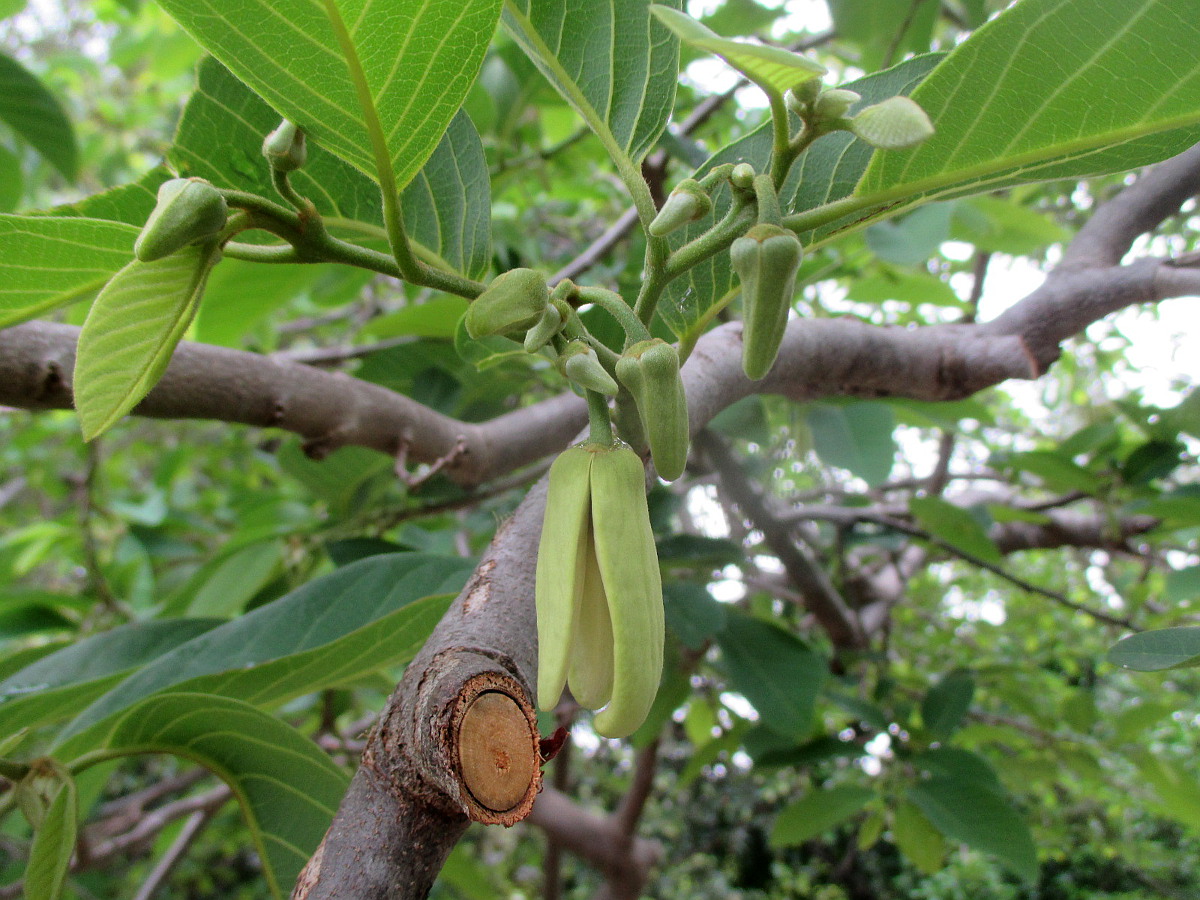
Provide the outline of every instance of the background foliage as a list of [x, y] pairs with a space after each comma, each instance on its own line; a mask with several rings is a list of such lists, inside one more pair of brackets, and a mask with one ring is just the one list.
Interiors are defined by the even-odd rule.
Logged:
[[[683, 479], [650, 494], [667, 585], [668, 669], [652, 721], [628, 744], [598, 740], [580, 716], [556, 777], [584, 804], [611, 810], [629, 788], [638, 753], [656, 740], [659, 764], [639, 835], [660, 841], [666, 854], [646, 894], [695, 898], [1150, 898], [1195, 896], [1200, 809], [1194, 672], [1128, 673], [1105, 659], [1124, 633], [1193, 622], [1200, 583], [1199, 403], [1180, 336], [1188, 321], [1180, 300], [1096, 323], [1039, 383], [1002, 386], [961, 402], [748, 399], [723, 412], [711, 430], [852, 605], [871, 576], [912, 550], [925, 554], [868, 652], [830, 664], [831, 646], [799, 605], [768, 534], [731, 500], [730, 475], [706, 452]], [[315, 462], [293, 437], [217, 423], [127, 420], [85, 446], [73, 413], [0, 411], [0, 756], [73, 758], [114, 746], [148, 754], [92, 766], [50, 798], [35, 842], [11, 787], [1, 797], [0, 880], [9, 885], [70, 840], [77, 803], [86, 845], [99, 852], [118, 835], [101, 827], [130, 795], [171, 787], [136, 813], [196, 797], [204, 826], [161, 896], [265, 897], [289, 884], [324, 829], [369, 720], [536, 471], [469, 493], [437, 473], [410, 489], [383, 455], [350, 447]], [[1049, 175], [1075, 177], [1158, 159], [1195, 141], [1196, 94], [1184, 77], [1174, 99], [1148, 105], [1135, 85], [1156, 80], [1156, 59], [1182, 55], [1170, 3], [1145, 4], [1151, 59], [1114, 40], [1095, 65], [1123, 72], [1128, 95], [1104, 97], [1108, 119], [1077, 115], [1094, 98], [1072, 81], [1042, 97], [1017, 55], [999, 78], [986, 58], [918, 84], [943, 52], [997, 11], [999, 3], [829, 0], [833, 37], [824, 31], [825, 4], [728, 0], [690, 8], [718, 33], [814, 44], [813, 56], [869, 100], [912, 91], [940, 123], [938, 140], [962, 140], [955, 169], [932, 141], [903, 165], [832, 138], [796, 168], [795, 209], [843, 195], [862, 173], [881, 197], [898, 185], [941, 201], [833, 240], [839, 222], [814, 231], [797, 313], [903, 326], [991, 318], [1026, 291], [1124, 175], [1014, 187], [1009, 178], [1032, 141], [1062, 143]], [[765, 108], [747, 87], [685, 132], [675, 127], [732, 77], [685, 47], [680, 88], [654, 41], [629, 52], [646, 66], [612, 69], [532, 3], [511, 3], [462, 109], [429, 98], [436, 127], [394, 129], [388, 148], [421, 251], [473, 276], [526, 264], [556, 271], [621, 215], [629, 202], [605, 147], [668, 186], [695, 169], [770, 151]], [[0, 292], [0, 325], [46, 311], [78, 325], [97, 290], [120, 265], [167, 169], [270, 194], [256, 146], [277, 116], [237, 79], [264, 90], [254, 45], [231, 43], [210, 57], [158, 6], [131, 1], [9, 3], [0, 10], [0, 212], [56, 209], [68, 218], [0, 222], [0, 248], [15, 235], [76, 247], [88, 270], [33, 275], [16, 304]], [[462, 420], [482, 421], [565, 388], [554, 369], [462, 340], [463, 299], [340, 266], [260, 266], [228, 258], [213, 273], [190, 339], [333, 364]], [[338, 83], [320, 122], [299, 189], [382, 247], [372, 159], [363, 157]], [[445, 897], [523, 896], [540, 891], [548, 844], [536, 829], [474, 830], [451, 858], [437, 890]], [[182, 815], [66, 878], [77, 897], [133, 897], [188, 821]], [[990, 141], [987, 130], [961, 131], [993, 109], [945, 93], [972, 78], [994, 90], [996, 117], [1015, 116], [1005, 97], [1027, 97], [1022, 142], [986, 176], [1002, 193], [960, 198], [961, 172]], [[693, 272], [663, 310], [657, 333], [686, 341], [736, 311], [728, 265], [717, 258]], [[1003, 530], [1066, 509], [1110, 523], [1151, 515], [1155, 524], [1130, 540], [1014, 550]], [[586, 279], [635, 295], [643, 250], [636, 234], [592, 267]], [[1146, 245], [1179, 253], [1195, 248], [1197, 222], [1190, 204]], [[559, 897], [592, 896], [601, 876], [567, 857]], [[612, 82], [613, 94], [564, 97], [550, 84], [564, 72], [578, 83]], [[186, 27], [236, 37], [229, 23], [190, 21], [192, 3], [162, 2]], [[1124, 164], [1086, 152], [1094, 135], [1126, 140]], [[223, 738], [188, 725], [197, 714], [243, 723]], [[213, 778], [191, 775], [197, 762], [221, 774], [248, 811], [244, 819]], [[239, 745], [235, 733], [267, 735], [258, 751]], [[627, 50], [636, 37], [612, 33], [609, 45]]]

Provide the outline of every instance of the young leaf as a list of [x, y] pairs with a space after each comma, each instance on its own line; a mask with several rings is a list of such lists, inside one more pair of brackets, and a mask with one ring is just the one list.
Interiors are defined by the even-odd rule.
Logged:
[[1139, 671], [1156, 671], [1168, 669], [1200, 666], [1200, 626], [1183, 626], [1142, 632], [1125, 637], [1109, 650], [1107, 658], [1110, 663]]
[[25, 875], [25, 897], [43, 900], [58, 900], [62, 896], [76, 842], [78, 826], [78, 804], [75, 780], [64, 770], [58, 788], [34, 834]]
[[780, 95], [799, 84], [822, 76], [827, 71], [824, 67], [803, 56], [781, 48], [729, 40], [721, 37], [699, 22], [682, 12], [666, 6], [656, 5], [651, 7], [651, 12], [680, 38], [693, 46], [717, 55], [769, 94]]
[[347, 0], [249, 0], [239, 3], [196, 3], [191, 0], [164, 0], [162, 5], [200, 43], [281, 114], [304, 130], [310, 139], [378, 181], [380, 165], [391, 168], [398, 189], [405, 187], [432, 153], [473, 83], [498, 19], [501, 0], [458, 0], [452, 3], [417, 0], [351, 2]]
[[175, 348], [196, 313], [207, 275], [221, 254], [214, 243], [193, 244], [148, 264], [135, 259], [118, 272], [100, 293], [91, 309], [80, 334], [73, 381], [75, 402], [85, 440], [97, 437], [133, 408], [160, 379]]
[[[664, 130], [673, 108], [678, 70], [678, 39], [649, 15], [650, 0], [590, 0], [584, 4], [562, 0], [506, 0], [503, 19], [506, 28], [547, 79], [599, 137], [608, 150], [636, 165], [652, 148]], [[681, 0], [670, 0], [670, 5], [678, 7]]]
[[974, 849], [996, 856], [1028, 883], [1037, 879], [1038, 868], [1036, 849], [1027, 823], [1002, 796], [975, 781], [956, 778], [936, 777], [917, 784], [909, 790], [908, 797], [944, 836], [966, 844]]
[[874, 790], [856, 785], [845, 784], [826, 789], [813, 790], [800, 799], [786, 806], [777, 817], [770, 833], [770, 846], [777, 848], [795, 846], [821, 834], [847, 820], [878, 795]]
[[0, 268], [0, 328], [20, 323], [67, 303], [93, 296], [129, 261], [138, 229], [121, 223], [83, 218], [64, 218], [0, 215], [0, 256], [5, 262]]
[[32, 146], [70, 182], [75, 179], [78, 162], [76, 141], [72, 125], [59, 103], [39, 79], [6, 54], [0, 54], [0, 119]]
[[913, 150], [876, 153], [857, 190], [863, 207], [902, 199], [907, 206], [917, 200], [991, 190], [1018, 183], [1102, 174], [1149, 164], [1181, 151], [1195, 142], [1200, 119], [1200, 61], [1191, 50], [1200, 40], [1200, 24], [1190, 0], [1144, 0], [1118, 5], [1106, 0], [1024, 0], [977, 30], [947, 58], [911, 96], [935, 122], [936, 134]]
[[134, 753], [161, 752], [187, 757], [213, 771], [234, 790], [260, 855], [268, 883], [274, 897], [283, 897], [322, 838], [348, 784], [348, 777], [311, 740], [280, 720], [238, 700], [193, 693], [167, 693], [149, 699], [131, 708], [107, 737], [104, 748]]

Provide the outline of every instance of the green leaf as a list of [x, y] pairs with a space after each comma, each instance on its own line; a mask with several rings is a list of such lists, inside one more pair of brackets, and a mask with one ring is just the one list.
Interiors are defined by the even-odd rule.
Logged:
[[811, 725], [815, 700], [827, 676], [827, 662], [795, 636], [772, 625], [728, 608], [725, 627], [716, 636], [733, 688], [745, 696], [758, 712], [765, 726], [797, 740], [807, 733]]
[[[596, 0], [584, 4], [567, 0], [506, 0], [503, 19], [506, 28], [554, 88], [578, 112], [611, 153], [637, 164], [651, 150], [664, 130], [673, 109], [678, 69], [678, 39], [661, 23], [650, 17], [651, 0]], [[677, 8], [682, 0], [671, 0], [670, 5]]]
[[78, 812], [77, 791], [74, 779], [63, 771], [60, 784], [40, 824], [35, 831], [25, 874], [25, 897], [41, 900], [57, 900], [62, 896], [76, 842], [78, 826]]
[[208, 50], [285, 118], [300, 126], [311, 140], [377, 181], [379, 163], [391, 166], [399, 190], [408, 184], [435, 149], [475, 79], [499, 15], [500, 0], [461, 0], [455, 3], [414, 0], [352, 2], [348, 0], [250, 0], [237, 4], [164, 0], [162, 6]]
[[232, 788], [246, 818], [273, 895], [282, 898], [321, 841], [348, 785], [348, 777], [317, 745], [289, 725], [240, 701], [202, 694], [181, 692], [158, 695], [131, 708], [109, 731], [100, 746], [116, 751], [169, 753], [190, 759], [213, 771]]
[[931, 304], [950, 307], [962, 307], [962, 301], [948, 283], [926, 272], [886, 268], [878, 274], [853, 279], [848, 285], [848, 299], [862, 302], [880, 304], [889, 300], [907, 303], [914, 309], [921, 304]]
[[1003, 795], [1005, 791], [995, 771], [985, 759], [972, 751], [957, 747], [942, 746], [930, 749], [914, 755], [911, 760], [914, 765], [932, 775], [973, 782], [998, 794]]
[[983, 196], [962, 200], [955, 204], [950, 230], [951, 239], [971, 243], [981, 250], [1007, 253], [1013, 255], [1041, 255], [1049, 245], [1065, 242], [1070, 236], [1070, 232], [1046, 215], [1012, 200], [995, 197]]
[[138, 229], [124, 224], [80, 218], [65, 219], [31, 216], [0, 215], [0, 258], [6, 262], [0, 269], [0, 328], [26, 321], [64, 304], [93, 296], [120, 269], [129, 262]]
[[8, 213], [15, 209], [20, 201], [24, 190], [24, 180], [18, 156], [0, 144], [0, 213]]
[[657, 5], [651, 7], [651, 12], [675, 34], [690, 45], [717, 55], [769, 94], [781, 95], [791, 88], [825, 74], [826, 68], [803, 56], [781, 48], [734, 41], [723, 38], [704, 25], [677, 9]]
[[[460, 111], [451, 121], [432, 154], [401, 195], [403, 220], [419, 255], [471, 276], [484, 275], [490, 260], [490, 182], [482, 145], [470, 119]], [[279, 124], [280, 115], [230, 73], [218, 60], [208, 57], [199, 66], [198, 89], [186, 106], [168, 159], [181, 175], [202, 177], [219, 186], [243, 190], [269, 197], [275, 194], [268, 165], [260, 152], [264, 136]], [[290, 175], [290, 182], [299, 193], [312, 201], [324, 216], [364, 223], [374, 228], [359, 228], [348, 237], [383, 239], [380, 190], [367, 176], [313, 142], [309, 144], [306, 165]], [[312, 277], [313, 267], [297, 267]]]
[[192, 616], [213, 616], [228, 617], [239, 613], [245, 605], [274, 578], [283, 561], [283, 549], [277, 540], [249, 544], [233, 552], [220, 562], [197, 591], [188, 608], [188, 614]]
[[943, 738], [949, 736], [962, 722], [971, 704], [975, 689], [975, 681], [969, 672], [958, 670], [949, 673], [928, 690], [922, 702], [922, 719], [926, 728], [936, 736]]
[[87, 749], [90, 728], [153, 693], [172, 688], [220, 693], [262, 706], [346, 682], [390, 665], [405, 663], [419, 649], [448, 605], [447, 593], [461, 587], [473, 565], [468, 560], [417, 553], [402, 553], [367, 558], [314, 580], [287, 595], [197, 637], [132, 674], [82, 712], [59, 737], [58, 745], [77, 753]]
[[95, 438], [131, 410], [159, 380], [198, 307], [206, 278], [221, 253], [213, 243], [191, 245], [149, 264], [135, 259], [114, 275], [93, 304], [80, 334], [73, 381], [75, 402], [85, 441]]
[[933, 874], [941, 869], [946, 850], [945, 841], [941, 834], [925, 816], [917, 806], [908, 801], [903, 801], [896, 806], [893, 828], [893, 833], [897, 847], [924, 874]]
[[806, 418], [813, 437], [814, 449], [826, 465], [847, 469], [873, 487], [884, 483], [891, 471], [896, 451], [893, 434], [894, 420], [890, 405], [881, 402], [865, 401], [846, 404], [814, 403], [806, 409]]
[[865, 236], [868, 246], [879, 259], [896, 265], [913, 266], [923, 263], [936, 253], [941, 244], [949, 239], [951, 218], [954, 211], [954, 203], [934, 203], [923, 207], [900, 219], [878, 223], [867, 229]]
[[35, 212], [30, 215], [53, 217], [75, 217], [97, 219], [114, 222], [120, 222], [140, 228], [146, 221], [157, 204], [157, 191], [163, 182], [175, 176], [165, 165], [158, 165], [134, 182], [94, 194], [73, 203], [56, 206], [44, 212]]
[[464, 298], [448, 295], [436, 297], [418, 305], [407, 306], [399, 310], [373, 319], [362, 330], [361, 335], [376, 339], [406, 336], [447, 339], [453, 340], [459, 319], [465, 314], [468, 304]]
[[[936, 134], [913, 150], [876, 154], [857, 189], [863, 207], [900, 200], [907, 205], [926, 199], [978, 192], [1030, 181], [1086, 177], [1145, 165], [1182, 151], [1195, 142], [1200, 131], [1200, 62], [1190, 50], [1200, 39], [1200, 26], [1190, 0], [1144, 0], [1118, 5], [1106, 0], [1024, 0], [977, 30], [948, 56], [911, 96], [935, 122]], [[1094, 115], [1080, 115], [1081, 108], [1094, 110]]]
[[1086, 493], [1095, 493], [1102, 485], [1101, 479], [1094, 473], [1072, 461], [1059, 452], [1047, 450], [1043, 451], [1032, 451], [1016, 454], [1009, 459], [1010, 465], [1019, 470], [1026, 471], [1036, 476], [1051, 490], [1064, 491], [1082, 491]]
[[220, 623], [218, 619], [198, 620], [174, 619], [168, 621], [131, 623], [82, 639], [31, 663], [0, 682], [0, 735], [70, 717], [115, 685], [127, 673], [150, 662]]
[[1110, 663], [1139, 671], [1156, 671], [1168, 669], [1194, 667], [1200, 665], [1200, 626], [1183, 626], [1142, 632], [1125, 637], [1109, 650], [1107, 658]]
[[771, 847], [780, 848], [798, 845], [841, 824], [877, 796], [874, 790], [860, 786], [845, 784], [826, 789], [813, 790], [800, 799], [789, 804], [779, 813], [771, 830], [769, 842]]
[[1200, 601], [1200, 565], [1168, 571], [1165, 578], [1164, 599], [1167, 605], [1172, 607]]
[[76, 140], [71, 123], [60, 104], [38, 78], [9, 56], [0, 53], [0, 121], [4, 122], [48, 161], [69, 181], [75, 180], [78, 165]]
[[935, 537], [955, 548], [989, 562], [999, 562], [1002, 558], [1000, 551], [988, 535], [987, 531], [972, 512], [938, 497], [913, 497], [909, 502], [909, 509], [919, 525]]
[[[779, 197], [785, 212], [802, 211], [850, 195], [869, 161], [874, 149], [845, 132], [838, 132], [822, 137], [805, 152], [791, 170]], [[717, 305], [731, 297], [736, 284], [727, 253], [719, 253], [696, 266], [670, 284], [658, 310], [675, 333], [683, 337], [690, 330], [705, 325]], [[863, 97], [853, 110], [911, 91], [942, 57], [938, 54], [927, 54], [882, 72], [843, 85]], [[749, 162], [760, 172], [769, 167], [772, 145], [771, 123], [767, 123], [715, 153], [697, 172], [697, 177], [723, 163]], [[668, 236], [673, 250], [708, 230], [729, 208], [730, 192], [724, 185], [713, 192], [714, 210], [708, 216]], [[832, 232], [832, 225], [799, 235], [807, 248]], [[791, 117], [792, 128], [799, 127], [799, 118]]]
[[669, 629], [684, 645], [693, 650], [698, 650], [725, 626], [726, 618], [726, 607], [715, 600], [703, 586], [690, 583], [669, 582], [663, 585], [663, 594], [666, 623]]
[[1027, 882], [1035, 882], [1038, 872], [1037, 855], [1028, 824], [1002, 796], [972, 780], [942, 777], [936, 777], [912, 786], [907, 796], [941, 833], [952, 840], [964, 843], [976, 850], [996, 856]]

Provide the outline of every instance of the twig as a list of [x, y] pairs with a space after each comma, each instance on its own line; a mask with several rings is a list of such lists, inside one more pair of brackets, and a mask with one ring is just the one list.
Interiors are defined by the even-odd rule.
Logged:
[[156, 865], [138, 891], [133, 900], [151, 900], [164, 884], [176, 866], [181, 861], [196, 838], [216, 814], [217, 808], [196, 810], [185, 823], [172, 845]]

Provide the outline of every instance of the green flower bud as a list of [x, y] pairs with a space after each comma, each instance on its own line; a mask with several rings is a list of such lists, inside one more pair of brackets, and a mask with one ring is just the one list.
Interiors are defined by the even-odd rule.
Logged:
[[693, 221], [701, 219], [712, 210], [712, 202], [698, 182], [692, 179], [685, 179], [672, 191], [648, 228], [649, 233], [656, 237], [662, 237]]
[[306, 142], [304, 132], [292, 122], [284, 119], [279, 126], [267, 135], [263, 142], [262, 153], [275, 171], [282, 172], [292, 172], [303, 166], [306, 160]]
[[843, 117], [853, 105], [861, 100], [861, 95], [853, 91], [842, 89], [832, 89], [821, 94], [814, 107], [816, 116], [823, 119], [835, 119]]
[[774, 363], [781, 342], [795, 287], [796, 275], [803, 256], [802, 244], [794, 233], [779, 226], [758, 224], [731, 245], [731, 262], [741, 281], [743, 300], [743, 369], [748, 377], [755, 380], [763, 378]]
[[192, 243], [216, 236], [224, 227], [228, 218], [228, 208], [222, 195], [211, 183], [199, 178], [166, 180], [159, 188], [156, 205], [135, 242], [134, 254], [141, 262], [151, 262], [164, 258]]
[[562, 315], [553, 303], [549, 303], [546, 307], [540, 320], [525, 333], [524, 348], [528, 353], [535, 353], [547, 344], [560, 329], [563, 321]]
[[607, 396], [615, 396], [618, 392], [618, 384], [604, 368], [594, 350], [582, 341], [571, 341], [559, 356], [559, 368], [571, 382], [585, 389], [594, 391]]
[[914, 146], [934, 134], [934, 128], [927, 115], [919, 105], [907, 97], [896, 96], [864, 109], [848, 121], [849, 129], [857, 136], [872, 146], [882, 149], [902, 149]]
[[620, 437], [628, 444], [642, 457], [649, 449], [649, 444], [642, 425], [640, 414], [635, 399], [628, 389], [622, 386], [616, 397], [612, 413], [612, 420]]
[[680, 369], [678, 354], [675, 348], [660, 339], [655, 338], [637, 343], [628, 348], [616, 365], [617, 378], [634, 398], [644, 433], [648, 440], [656, 470], [663, 479], [670, 481], [680, 476], [686, 466], [689, 442], [688, 409]]
[[734, 168], [730, 176], [730, 181], [733, 186], [743, 190], [751, 189], [756, 173], [753, 166], [748, 163], [739, 163]]
[[494, 335], [520, 336], [538, 324], [543, 316], [549, 301], [549, 290], [544, 276], [530, 269], [518, 268], [497, 276], [485, 291], [470, 304], [465, 317], [465, 328], [473, 339]]
[[785, 102], [788, 108], [803, 119], [807, 119], [810, 114], [823, 86], [820, 78], [814, 77], [790, 89], [785, 96]]

